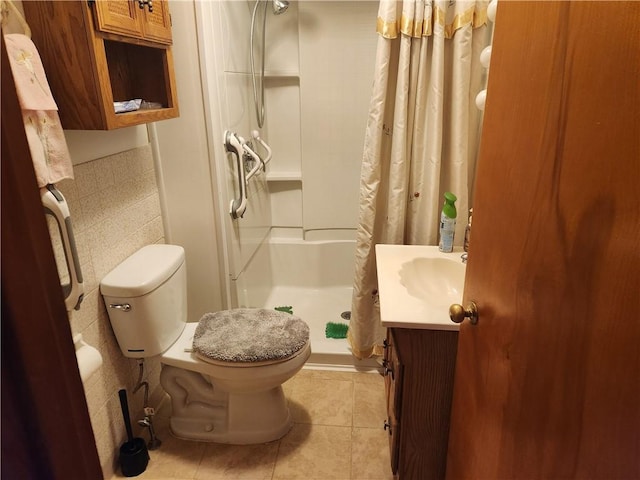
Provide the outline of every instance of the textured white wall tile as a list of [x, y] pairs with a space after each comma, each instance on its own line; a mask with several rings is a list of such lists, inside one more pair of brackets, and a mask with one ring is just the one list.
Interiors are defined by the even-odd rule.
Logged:
[[[125, 436], [117, 392], [123, 386], [131, 392], [138, 377], [131, 372], [131, 361], [122, 355], [110, 325], [107, 312], [99, 288], [100, 279], [126, 257], [147, 244], [163, 242], [163, 227], [150, 147], [146, 146], [74, 166], [75, 179], [61, 182], [58, 186], [65, 196], [73, 202], [70, 207], [85, 284], [85, 297], [80, 309], [70, 313], [71, 330], [74, 334], [81, 333], [85, 341], [99, 350], [103, 359], [103, 366], [84, 384], [97, 446], [105, 477], [110, 478], [116, 465], [114, 455]], [[142, 398], [132, 398], [130, 404], [136, 418], [141, 417]], [[159, 386], [157, 370], [148, 376], [151, 392]], [[59, 256], [62, 250], [56, 249]]]

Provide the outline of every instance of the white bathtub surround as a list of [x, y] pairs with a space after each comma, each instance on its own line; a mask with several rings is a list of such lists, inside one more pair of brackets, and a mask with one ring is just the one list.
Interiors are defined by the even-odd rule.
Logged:
[[376, 37], [374, 30], [376, 20], [377, 2], [365, 1], [299, 1], [300, 30], [300, 92], [302, 131], [302, 164], [303, 226], [305, 230], [347, 228], [356, 228], [358, 212], [358, 180], [360, 176], [363, 143], [368, 113], [368, 106], [375, 64]]
[[[479, 63], [479, 54], [490, 40], [490, 30], [486, 25], [486, 3], [457, 1], [446, 4], [434, 2], [433, 8], [420, 10], [410, 1], [381, 0], [378, 15], [378, 49], [362, 165], [360, 211], [357, 241], [356, 280], [354, 286], [352, 326], [349, 332], [349, 340], [355, 354], [363, 358], [380, 352], [384, 331], [380, 323], [374, 245], [381, 243], [418, 245], [437, 245], [439, 217], [444, 192], [449, 191], [456, 195], [459, 220], [456, 229], [455, 245], [462, 245], [469, 197], [471, 198], [481, 119], [473, 99], [484, 83], [485, 71]], [[425, 75], [413, 75], [414, 71], [427, 71]], [[393, 95], [396, 101], [386, 102]], [[439, 17], [447, 20], [440, 24]]]
[[346, 339], [326, 339], [325, 328], [327, 322], [350, 323], [341, 317], [342, 312], [350, 311], [351, 301], [355, 242], [351, 240], [323, 241], [307, 241], [300, 239], [273, 237], [261, 247], [236, 282], [240, 306], [271, 308], [282, 306], [291, 306], [295, 315], [300, 317], [309, 325], [312, 354], [305, 368], [321, 367], [326, 369], [367, 370], [378, 368], [376, 360], [360, 361], [352, 356]]
[[[178, 2], [172, 7], [176, 76], [181, 102], [181, 117], [158, 125], [163, 170], [167, 200], [168, 235], [175, 244], [184, 245], [188, 259], [206, 259], [216, 247], [211, 237], [216, 236], [220, 287], [211, 282], [211, 298], [224, 291], [222, 308], [283, 303], [293, 295], [303, 299], [310, 316], [331, 302], [338, 302], [339, 313], [350, 309], [350, 293], [353, 275], [353, 248], [348, 259], [317, 261], [327, 282], [295, 283], [290, 275], [281, 275], [282, 263], [297, 254], [283, 254], [285, 261], [272, 261], [268, 238], [287, 236], [308, 240], [353, 240], [357, 219], [358, 177], [377, 34], [369, 27], [375, 23], [378, 1], [324, 1], [292, 2], [284, 14], [266, 18], [265, 123], [259, 134], [273, 149], [273, 157], [265, 172], [258, 173], [249, 184], [247, 211], [242, 219], [231, 220], [228, 203], [235, 197], [237, 177], [235, 162], [225, 154], [222, 139], [224, 130], [233, 130], [247, 139], [256, 127], [249, 61], [249, 34], [252, 4], [234, 1], [208, 2]], [[200, 286], [217, 273], [209, 261], [198, 262], [198, 279], [193, 278], [196, 268], [188, 268], [189, 282]], [[341, 321], [328, 312], [329, 319], [312, 322], [312, 340], [318, 334], [315, 343], [323, 340], [326, 321]], [[196, 300], [189, 298], [189, 307], [198, 310], [210, 303], [205, 287], [200, 287]], [[344, 268], [349, 273], [336, 282], [327, 268]], [[319, 306], [311, 303], [318, 289], [337, 301], [318, 297]], [[207, 227], [212, 215], [206, 196], [214, 203], [215, 228]], [[191, 123], [204, 117], [207, 132], [203, 133]], [[206, 155], [189, 145], [200, 146], [206, 141]], [[201, 184], [209, 168], [209, 188]], [[288, 287], [304, 288], [304, 292], [287, 292]], [[337, 60], [334, 52], [349, 51]], [[345, 358], [351, 355], [346, 345], [343, 350]], [[200, 67], [200, 78], [192, 75]]]

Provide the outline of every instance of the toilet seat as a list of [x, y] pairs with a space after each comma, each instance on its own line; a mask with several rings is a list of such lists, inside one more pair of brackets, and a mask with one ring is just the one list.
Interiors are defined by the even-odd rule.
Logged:
[[306, 352], [309, 347], [308, 341], [302, 348], [288, 357], [270, 360], [247, 362], [234, 362], [217, 360], [204, 357], [201, 356], [196, 353], [195, 355], [199, 361], [205, 362], [205, 363], [222, 367], [237, 368], [247, 368], [265, 366], [286, 362]]
[[199, 322], [194, 335], [193, 350], [197, 357], [206, 362], [223, 366], [253, 366], [266, 365], [288, 360], [296, 356], [309, 343], [309, 326], [299, 318], [291, 314], [270, 309], [239, 308], [204, 314]]
[[303, 365], [310, 353], [311, 347], [309, 342], [301, 349], [296, 354], [284, 359], [270, 361], [250, 363], [218, 362], [208, 362], [201, 359], [192, 351], [193, 339], [198, 322], [189, 322], [185, 324], [183, 332], [170, 348], [160, 355], [162, 365], [163, 364], [208, 375], [212, 374], [212, 368], [218, 371], [226, 370], [231, 375], [238, 375], [242, 372], [249, 372], [253, 366], [255, 369], [264, 368], [285, 368], [288, 363], [298, 363], [298, 358]]

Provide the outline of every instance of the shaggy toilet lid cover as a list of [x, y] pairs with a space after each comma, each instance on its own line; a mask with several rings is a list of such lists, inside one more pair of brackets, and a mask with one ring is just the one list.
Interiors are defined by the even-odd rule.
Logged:
[[253, 362], [278, 360], [288, 358], [303, 348], [309, 340], [309, 327], [303, 320], [291, 314], [268, 309], [248, 309], [244, 308], [204, 314], [196, 328], [193, 341], [193, 352], [205, 359], [230, 362]]

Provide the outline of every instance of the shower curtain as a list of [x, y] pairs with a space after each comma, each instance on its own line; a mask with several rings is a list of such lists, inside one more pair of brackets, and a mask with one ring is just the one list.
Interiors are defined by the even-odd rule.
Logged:
[[484, 87], [485, 73], [479, 62], [480, 51], [491, 42], [486, 13], [487, 1], [433, 0], [381, 0], [377, 20], [378, 41], [373, 88], [366, 132], [361, 174], [359, 218], [356, 241], [356, 268], [348, 339], [354, 356], [361, 358], [382, 354], [381, 344], [386, 332], [380, 324], [375, 255], [375, 245], [379, 243], [436, 245], [440, 212], [444, 191], [452, 191], [457, 197], [458, 218], [455, 238], [458, 245], [462, 243], [473, 182], [482, 114], [475, 105], [475, 96]]

